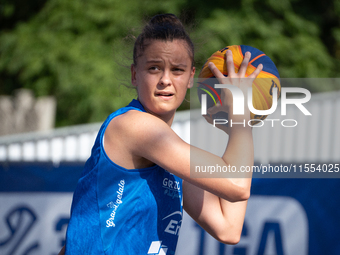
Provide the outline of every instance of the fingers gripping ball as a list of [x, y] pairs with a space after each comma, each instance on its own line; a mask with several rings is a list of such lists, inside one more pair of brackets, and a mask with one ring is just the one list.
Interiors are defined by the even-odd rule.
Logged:
[[[219, 102], [221, 103], [220, 98], [221, 89], [214, 88], [214, 84], [220, 83], [215, 79], [208, 79], [211, 78], [215, 78], [208, 66], [208, 62], [213, 62], [223, 75], [227, 77], [228, 76], [226, 60], [226, 56], [225, 55], [227, 50], [231, 50], [233, 54], [234, 65], [236, 74], [238, 72], [246, 52], [249, 51], [251, 55], [245, 76], [249, 76], [257, 67], [261, 62], [263, 65], [263, 69], [252, 84], [252, 88], [253, 92], [252, 97], [253, 107], [258, 110], [267, 110], [271, 108], [272, 104], [273, 95], [272, 91], [275, 86], [278, 92], [277, 97], [279, 97], [281, 89], [279, 73], [273, 61], [261, 51], [250, 46], [240, 45], [234, 45], [232, 46], [228, 46], [212, 54], [212, 55], [203, 66], [199, 74], [198, 95], [201, 101], [201, 94], [207, 94], [207, 109]], [[263, 120], [268, 116], [262, 115], [256, 115], [251, 112], [251, 119], [259, 119]], [[225, 115], [217, 113], [217, 115], [213, 118], [225, 118]], [[252, 125], [256, 124], [257, 122], [253, 120]], [[245, 94], [245, 100], [247, 100], [247, 96]], [[257, 79], [259, 78], [267, 78], [265, 79]]]

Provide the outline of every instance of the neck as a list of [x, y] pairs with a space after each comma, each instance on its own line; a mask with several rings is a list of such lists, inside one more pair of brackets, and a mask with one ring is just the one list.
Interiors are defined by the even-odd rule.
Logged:
[[173, 113], [171, 113], [164, 115], [160, 116], [155, 114], [151, 112], [148, 112], [151, 114], [157, 117], [162, 120], [166, 123], [167, 123], [170, 128], [171, 126], [172, 125], [175, 114], [175, 110]]
[[142, 104], [145, 111], [154, 116], [162, 120], [166, 123], [167, 123], [170, 128], [171, 126], [172, 125], [176, 110], [166, 113], [168, 114], [160, 115], [156, 114], [153, 112], [149, 110], [140, 102], [138, 98], [136, 99]]
[[170, 128], [172, 124], [174, 119], [175, 113], [176, 112], [174, 112], [171, 117], [170, 117], [166, 119], [161, 118], [162, 120], [166, 122], [169, 126]]

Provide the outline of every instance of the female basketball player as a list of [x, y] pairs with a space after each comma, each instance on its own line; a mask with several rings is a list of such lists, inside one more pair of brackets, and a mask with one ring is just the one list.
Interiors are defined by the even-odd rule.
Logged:
[[[66, 247], [66, 254], [174, 254], [182, 219], [182, 201], [184, 208], [194, 220], [219, 241], [229, 244], [235, 244], [239, 241], [247, 205], [247, 200], [250, 194], [251, 178], [190, 178], [190, 169], [198, 165], [243, 166], [253, 165], [253, 142], [251, 128], [247, 126], [237, 125], [224, 130], [229, 133], [229, 141], [223, 156], [219, 157], [189, 145], [179, 138], [170, 127], [174, 118], [175, 112], [184, 99], [186, 92], [192, 85], [195, 72], [193, 44], [178, 18], [170, 13], [153, 17], [136, 40], [134, 48], [133, 64], [131, 66], [131, 81], [137, 90], [138, 98], [109, 116], [100, 129], [90, 158], [87, 162], [74, 194], [70, 220], [67, 232]], [[232, 54], [227, 52], [227, 61], [229, 82], [245, 91], [263, 68], [261, 64], [247, 79], [243, 79], [250, 56], [248, 51], [237, 75], [234, 69]], [[233, 115], [231, 94], [226, 90], [222, 90], [223, 107], [218, 105], [208, 110], [209, 115], [222, 110], [229, 112], [229, 117], [235, 121], [250, 120], [250, 113], [246, 110], [244, 116]], [[224, 77], [213, 64], [209, 64], [213, 74], [222, 82]], [[190, 153], [198, 155], [190, 159]], [[207, 121], [212, 121], [208, 114]]]

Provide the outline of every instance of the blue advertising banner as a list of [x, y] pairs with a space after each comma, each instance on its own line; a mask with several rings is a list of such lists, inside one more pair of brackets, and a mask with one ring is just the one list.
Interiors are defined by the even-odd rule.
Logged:
[[[340, 222], [337, 217], [340, 213], [340, 204], [337, 197], [340, 192], [340, 179], [270, 179], [253, 179], [252, 194], [249, 200], [248, 207], [241, 239], [239, 243], [233, 246], [221, 244], [215, 240], [204, 231], [185, 213], [183, 223], [180, 233], [180, 239], [176, 254], [181, 255], [313, 255], [325, 254], [330, 255], [340, 254]], [[0, 254], [5, 255], [41, 254], [56, 255], [64, 244], [65, 234], [69, 218], [72, 194], [82, 169], [83, 163], [62, 163], [55, 166], [51, 163], [0, 163]]]

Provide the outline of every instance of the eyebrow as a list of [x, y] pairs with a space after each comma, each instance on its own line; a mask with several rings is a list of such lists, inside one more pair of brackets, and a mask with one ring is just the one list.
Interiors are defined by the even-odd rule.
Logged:
[[[159, 60], [153, 59], [155, 60], [150, 60], [146, 61], [147, 64], [158, 63], [162, 63], [163, 61], [164, 60]], [[181, 67], [187, 67], [187, 65], [185, 64], [180, 63], [178, 64], [173, 64], [171, 63], [172, 66]]]
[[173, 66], [180, 67], [187, 67], [187, 65], [185, 64], [180, 64], [182, 63], [178, 64], [172, 64]]
[[145, 63], [160, 63], [164, 61], [161, 60], [149, 60]]

